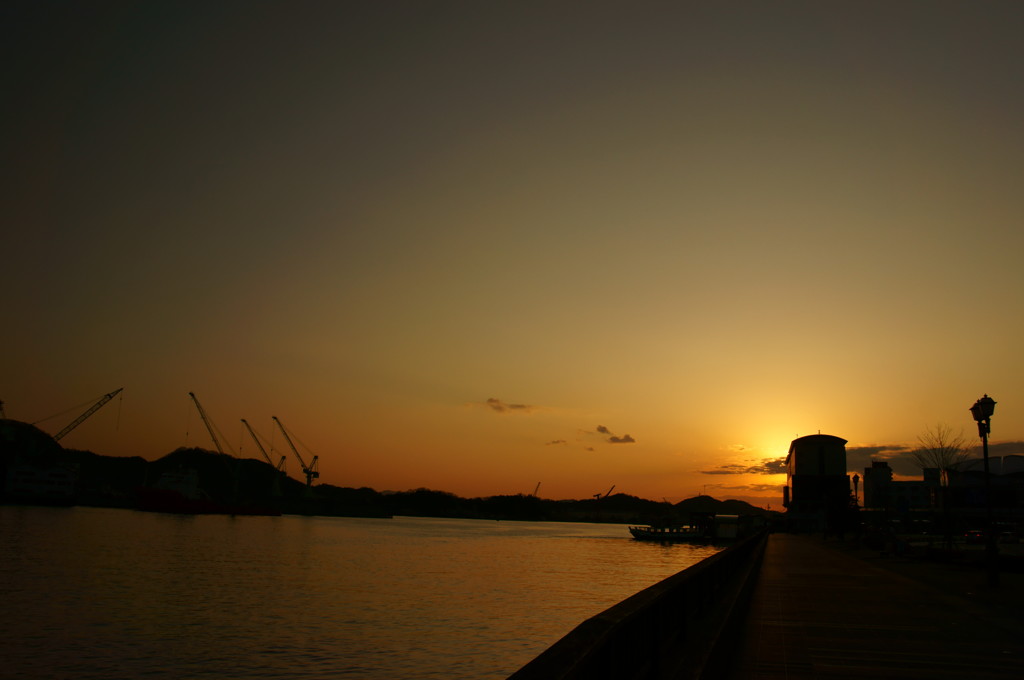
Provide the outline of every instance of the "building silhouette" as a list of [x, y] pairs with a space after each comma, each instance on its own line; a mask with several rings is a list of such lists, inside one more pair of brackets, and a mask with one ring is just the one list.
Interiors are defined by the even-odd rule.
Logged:
[[836, 530], [842, 531], [851, 500], [849, 477], [846, 473], [846, 440], [832, 435], [815, 434], [792, 440], [786, 461], [787, 471], [787, 484], [783, 491], [784, 500], [790, 527], [795, 530], [818, 531]]
[[[990, 485], [991, 503], [997, 514], [997, 519], [1012, 520], [1018, 523], [1024, 523], [1024, 456], [1020, 455], [1007, 455], [990, 457]], [[980, 514], [986, 507], [986, 490], [983, 460], [979, 458], [966, 461], [949, 475], [949, 489], [950, 505], [969, 516]]]
[[862, 519], [869, 524], [899, 524], [907, 531], [925, 530], [928, 526], [942, 527], [955, 533], [984, 526], [987, 521], [990, 501], [996, 523], [1012, 532], [1015, 540], [1024, 535], [1024, 455], [1007, 455], [990, 458], [991, 479], [986, 483], [983, 459], [967, 459], [948, 471], [948, 486], [942, 486], [938, 468], [924, 468], [920, 479], [896, 479], [888, 461], [871, 461], [871, 466], [864, 469], [864, 502]]
[[938, 468], [924, 468], [922, 480], [894, 481], [892, 469], [887, 461], [872, 461], [870, 467], [864, 468], [863, 476], [864, 496], [864, 510], [881, 510], [905, 512], [912, 510], [936, 507], [939, 503], [940, 481], [940, 472]]

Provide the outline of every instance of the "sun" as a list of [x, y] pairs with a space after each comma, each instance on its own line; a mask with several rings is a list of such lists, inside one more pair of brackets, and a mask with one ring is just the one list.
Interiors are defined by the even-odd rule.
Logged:
[[791, 443], [795, 437], [789, 433], [785, 433], [779, 428], [774, 430], [760, 435], [754, 440], [750, 451], [766, 462], [785, 458], [788, 454], [789, 448]]

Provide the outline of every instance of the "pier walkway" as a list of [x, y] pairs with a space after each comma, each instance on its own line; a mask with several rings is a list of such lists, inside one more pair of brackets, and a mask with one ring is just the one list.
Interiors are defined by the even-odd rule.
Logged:
[[995, 588], [985, 586], [986, 574], [978, 569], [914, 561], [855, 547], [854, 542], [824, 541], [817, 537], [775, 534], [770, 537], [731, 669], [732, 680], [883, 679], [1024, 679], [1024, 574], [1002, 574], [1000, 585]]

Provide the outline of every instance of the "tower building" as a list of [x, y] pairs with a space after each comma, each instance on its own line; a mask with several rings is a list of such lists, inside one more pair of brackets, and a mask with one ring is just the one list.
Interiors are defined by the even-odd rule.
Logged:
[[832, 435], [815, 434], [792, 440], [786, 461], [787, 469], [787, 484], [784, 490], [784, 504], [787, 508], [788, 514], [798, 525], [808, 529], [824, 528], [833, 522], [830, 518], [843, 516], [848, 507], [850, 495], [850, 481], [846, 471], [846, 440]]

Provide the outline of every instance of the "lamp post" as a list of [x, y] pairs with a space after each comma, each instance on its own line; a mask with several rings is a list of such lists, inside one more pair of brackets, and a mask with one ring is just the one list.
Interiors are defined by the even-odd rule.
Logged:
[[987, 516], [986, 539], [986, 559], [988, 570], [988, 582], [990, 586], [997, 586], [999, 581], [997, 561], [997, 549], [994, 528], [988, 448], [988, 436], [991, 430], [990, 421], [996, 402], [986, 394], [969, 409], [978, 424], [979, 435], [982, 440], [983, 450], [985, 493]]

